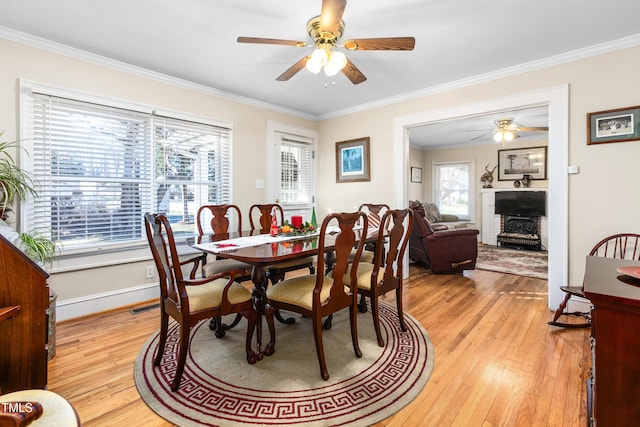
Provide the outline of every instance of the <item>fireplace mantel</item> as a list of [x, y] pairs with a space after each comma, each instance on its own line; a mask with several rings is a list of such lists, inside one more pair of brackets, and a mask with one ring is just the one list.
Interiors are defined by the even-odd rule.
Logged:
[[[487, 244], [497, 246], [497, 236], [500, 231], [500, 215], [495, 215], [495, 193], [501, 191], [548, 191], [548, 188], [538, 187], [530, 187], [526, 188], [485, 188], [481, 189], [482, 199], [482, 219], [481, 242]], [[548, 230], [547, 217], [541, 217], [541, 221], [539, 233], [541, 238], [543, 248], [548, 248]]]

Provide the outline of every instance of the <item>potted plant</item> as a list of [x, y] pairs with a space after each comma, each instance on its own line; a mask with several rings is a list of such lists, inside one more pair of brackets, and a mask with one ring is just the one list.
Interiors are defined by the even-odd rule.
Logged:
[[0, 218], [5, 221], [8, 213], [12, 210], [8, 207], [13, 203], [23, 200], [30, 195], [36, 196], [33, 180], [29, 174], [21, 169], [15, 162], [8, 149], [16, 146], [14, 142], [0, 142]]

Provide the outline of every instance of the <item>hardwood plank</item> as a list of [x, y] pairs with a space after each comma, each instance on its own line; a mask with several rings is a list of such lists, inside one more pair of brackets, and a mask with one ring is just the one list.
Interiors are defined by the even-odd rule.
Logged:
[[[418, 426], [422, 425], [457, 426], [541, 426], [550, 425], [577, 426], [586, 424], [586, 398], [584, 386], [590, 364], [589, 329], [559, 329], [547, 325], [553, 314], [547, 307], [547, 281], [478, 270], [459, 275], [435, 275], [412, 264], [409, 278], [404, 282], [404, 309], [427, 328], [435, 348], [435, 366], [429, 382], [417, 398], [403, 409], [375, 426]], [[60, 323], [57, 328], [57, 356], [49, 363], [49, 388], [68, 398], [76, 408], [85, 426], [135, 425], [144, 419], [144, 426], [167, 426], [171, 425], [151, 411], [139, 397], [133, 378], [133, 364], [142, 345], [159, 328], [159, 309], [154, 309], [133, 315], [126, 308]], [[383, 300], [393, 303], [394, 295], [386, 295]]]

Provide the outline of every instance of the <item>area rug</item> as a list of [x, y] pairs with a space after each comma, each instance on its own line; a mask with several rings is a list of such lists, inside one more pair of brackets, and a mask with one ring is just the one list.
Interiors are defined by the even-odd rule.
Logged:
[[152, 357], [157, 350], [158, 332], [151, 337], [143, 347], [135, 363], [134, 371], [135, 383], [142, 398], [151, 409], [166, 420], [178, 426], [236, 426], [240, 425], [265, 426], [365, 426], [384, 420], [412, 401], [426, 385], [434, 366], [434, 347], [426, 331], [413, 317], [404, 315], [408, 332], [401, 332], [394, 306], [380, 302], [381, 327], [386, 345], [383, 349], [377, 345], [370, 312], [358, 314], [358, 338], [363, 357], [359, 359], [354, 356], [349, 330], [348, 311], [344, 310], [334, 316], [332, 329], [323, 332], [325, 355], [330, 376], [328, 381], [321, 380], [310, 321], [295, 314], [296, 323], [289, 325], [276, 322], [276, 353], [252, 365], [247, 364], [243, 350], [246, 325], [244, 320], [221, 339], [217, 339], [205, 321], [194, 327], [191, 346], [179, 391], [172, 393], [169, 388], [175, 372], [176, 351], [179, 337], [177, 324], [171, 324], [166, 348], [160, 367], [152, 367]]
[[489, 245], [478, 244], [478, 255], [476, 263], [476, 269], [493, 271], [543, 279], [548, 279], [548, 252], [542, 251], [520, 250]]

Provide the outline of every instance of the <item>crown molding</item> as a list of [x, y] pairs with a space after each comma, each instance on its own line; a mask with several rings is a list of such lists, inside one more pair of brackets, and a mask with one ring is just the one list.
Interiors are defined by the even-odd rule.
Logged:
[[337, 110], [326, 114], [318, 115], [317, 120], [324, 120], [407, 101], [449, 91], [496, 80], [520, 74], [563, 64], [633, 47], [640, 46], [640, 34], [631, 36], [575, 50], [538, 60], [529, 62], [466, 78], [391, 97], [341, 110]]
[[0, 37], [8, 40], [69, 57], [86, 61], [98, 65], [147, 78], [175, 86], [215, 96], [255, 107], [269, 110], [313, 121], [320, 121], [377, 108], [496, 80], [520, 74], [567, 63], [640, 45], [640, 33], [635, 35], [575, 50], [538, 60], [529, 62], [474, 76], [370, 102], [324, 114], [315, 115], [287, 108], [255, 99], [225, 92], [215, 88], [195, 83], [111, 59], [0, 26]]
[[228, 93], [212, 87], [199, 84], [118, 61], [55, 42], [0, 26], [0, 38], [75, 59], [81, 60], [111, 69], [135, 75], [178, 87], [214, 96], [252, 106], [314, 121], [318, 120], [316, 115], [310, 114], [261, 101], [256, 99]]

